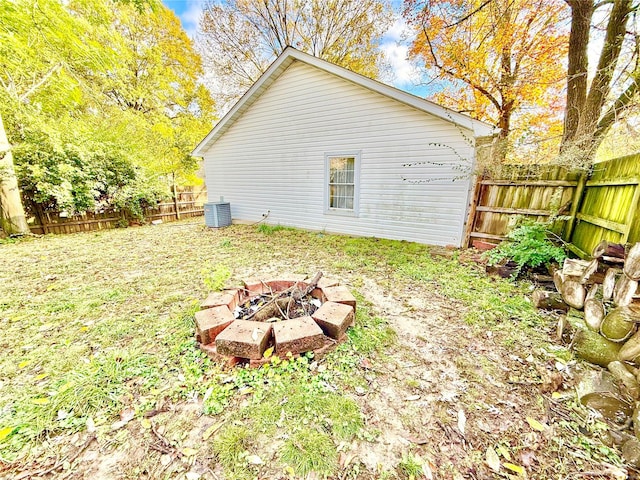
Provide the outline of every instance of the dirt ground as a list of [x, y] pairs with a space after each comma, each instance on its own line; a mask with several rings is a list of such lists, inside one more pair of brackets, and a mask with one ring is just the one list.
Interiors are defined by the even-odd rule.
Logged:
[[[516, 322], [490, 328], [463, 320], [467, 311], [475, 306], [444, 296], [432, 282], [397, 281], [389, 266], [365, 270], [345, 265], [341, 268], [326, 268], [325, 275], [336, 278], [370, 302], [373, 314], [388, 320], [399, 340], [385, 352], [360, 361], [359, 370], [368, 385], [351, 393], [364, 413], [366, 431], [375, 434], [340, 446], [340, 472], [334, 478], [354, 479], [383, 478], [472, 479], [505, 478], [570, 479], [584, 478], [621, 479], [634, 476], [622, 467], [614, 449], [603, 448], [599, 431], [604, 428], [597, 416], [575, 403], [573, 386], [582, 366], [571, 360], [559, 363], [553, 339], [553, 318], [534, 330], [519, 330]], [[196, 455], [175, 450], [170, 444], [163, 444], [171, 431], [182, 430], [183, 444], [199, 445], [204, 434], [225, 422], [224, 416], [203, 415], [200, 401], [183, 400], [159, 405], [153, 413], [153, 432], [143, 421], [130, 421], [126, 426], [99, 435], [87, 429], [71, 435], [61, 435], [46, 439], [46, 448], [34, 447], [40, 458], [31, 458], [27, 464], [0, 463], [0, 479], [39, 478], [99, 479], [148, 478], [225, 479], [212, 453], [204, 447]], [[285, 249], [255, 263], [234, 265], [234, 279], [252, 276], [278, 277], [292, 271], [291, 253]], [[152, 242], [167, 245], [201, 234], [200, 227], [187, 225], [180, 229], [167, 226]], [[274, 446], [266, 443], [257, 453], [264, 461], [257, 478], [292, 478], [287, 472], [269, 467]], [[314, 258], [303, 248], [304, 255], [297, 251], [298, 268], [313, 272], [324, 259]], [[231, 233], [209, 235], [217, 241], [225, 238], [262, 241], [246, 228]], [[397, 468], [409, 455], [422, 466], [419, 476]], [[134, 248], [132, 242], [119, 235], [107, 234], [109, 239]], [[104, 277], [120, 275], [116, 270], [109, 272], [109, 263], [99, 266]], [[57, 237], [55, 248], [65, 250]], [[122, 250], [125, 263], [129, 254]], [[140, 236], [141, 228], [131, 234]], [[155, 254], [148, 254], [150, 264]], [[142, 268], [136, 275], [146, 275]], [[185, 289], [186, 279], [179, 287]]]

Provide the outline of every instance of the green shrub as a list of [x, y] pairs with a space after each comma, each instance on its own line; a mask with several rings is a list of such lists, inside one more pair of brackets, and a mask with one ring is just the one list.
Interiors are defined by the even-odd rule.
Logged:
[[490, 266], [508, 260], [515, 262], [517, 266], [515, 276], [519, 275], [524, 267], [532, 269], [541, 266], [547, 266], [554, 261], [560, 263], [567, 257], [564, 248], [556, 245], [548, 238], [549, 224], [530, 221], [523, 221], [508, 233], [506, 239], [497, 247], [489, 251], [485, 254]]

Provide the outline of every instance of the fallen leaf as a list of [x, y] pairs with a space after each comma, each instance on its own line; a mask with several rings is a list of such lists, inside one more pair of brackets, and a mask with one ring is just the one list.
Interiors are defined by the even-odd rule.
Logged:
[[128, 408], [121, 411], [120, 416], [121, 421], [126, 422], [127, 422], [133, 419], [135, 415], [135, 411], [132, 409]]
[[486, 455], [485, 456], [487, 465], [496, 473], [498, 473], [500, 469], [501, 463], [497, 453], [492, 447], [488, 447], [486, 451]]
[[428, 443], [428, 440], [423, 438], [419, 438], [411, 435], [407, 435], [405, 438], [412, 443], [419, 445], [423, 445]]
[[186, 447], [182, 449], [181, 448], [181, 453], [186, 456], [189, 457], [194, 456], [197, 454], [197, 450], [192, 448]]
[[526, 420], [530, 427], [537, 431], [544, 432], [548, 427], [540, 422], [530, 417], [526, 417]]
[[170, 462], [171, 464], [172, 459], [171, 455], [166, 454], [162, 454], [160, 458], [160, 462], [163, 466], [167, 466]]
[[152, 425], [150, 420], [146, 418], [144, 418], [140, 420], [140, 422], [141, 426], [145, 429], [151, 429], [151, 427]]
[[21, 369], [26, 367], [29, 363], [30, 362], [26, 360], [24, 361], [23, 361], [18, 364], [18, 368]]
[[412, 395], [405, 398], [405, 401], [415, 401], [420, 399], [421, 398], [420, 395]]
[[518, 474], [519, 475], [524, 475], [525, 471], [523, 467], [513, 464], [505, 462], [503, 465], [506, 468]]
[[529, 450], [524, 450], [526, 451], [521, 452], [520, 457], [521, 463], [526, 467], [531, 467], [537, 460], [535, 453]]
[[37, 381], [41, 380], [47, 377], [48, 375], [47, 373], [43, 373], [36, 376], [35, 379]]
[[257, 341], [259, 333], [259, 330], [257, 328], [252, 331], [252, 335], [251, 336], [254, 341]]
[[8, 427], [0, 429], [0, 441], [4, 440], [6, 438], [14, 431], [14, 427]]
[[506, 460], [511, 461], [511, 456], [509, 451], [503, 445], [499, 445], [497, 449], [498, 453], [500, 453]]
[[199, 480], [201, 477], [202, 476], [198, 473], [194, 471], [190, 471], [185, 474], [186, 480]]
[[457, 425], [459, 430], [463, 437], [465, 436], [466, 421], [467, 421], [465, 412], [462, 409], [457, 412]]
[[41, 398], [36, 398], [31, 400], [32, 405], [33, 404], [40, 405], [45, 405], [49, 403], [50, 402], [49, 398], [45, 397], [39, 397]]
[[219, 422], [219, 423], [214, 424], [206, 429], [202, 436], [203, 440], [207, 440], [224, 424], [223, 422]]
[[247, 456], [247, 462], [252, 465], [263, 465], [264, 463], [262, 459], [257, 455], [251, 455]]
[[58, 388], [58, 393], [62, 393], [68, 390], [73, 387], [74, 383], [72, 382], [67, 382]]
[[270, 348], [266, 349], [263, 355], [263, 357], [267, 359], [271, 357], [273, 353], [274, 349], [274, 347], [268, 347]]
[[96, 428], [94, 420], [90, 417], [86, 420], [87, 433], [91, 433], [95, 432]]

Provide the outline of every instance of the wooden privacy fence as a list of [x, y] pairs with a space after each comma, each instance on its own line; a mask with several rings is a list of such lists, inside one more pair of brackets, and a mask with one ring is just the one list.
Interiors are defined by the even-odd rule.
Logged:
[[503, 239], [517, 215], [523, 215], [539, 221], [547, 221], [551, 215], [557, 214], [568, 217], [568, 221], [556, 222], [555, 231], [569, 242], [570, 249], [580, 256], [587, 256], [602, 239], [622, 243], [640, 241], [640, 213], [638, 208], [640, 196], [640, 154], [595, 164], [592, 173], [587, 176], [558, 167], [551, 166], [523, 167], [513, 167], [508, 175], [502, 175], [500, 179], [480, 177], [476, 183], [473, 202], [470, 208], [466, 239], [466, 244], [470, 245], [479, 240], [498, 241]]
[[[90, 231], [114, 228], [137, 221], [124, 210], [108, 209], [97, 212], [85, 212], [70, 216], [66, 216], [61, 212], [44, 210], [38, 205], [30, 205], [33, 215], [29, 224], [32, 233], [39, 234], [46, 234], [50, 233], [61, 234]], [[207, 198], [205, 187], [189, 188], [178, 189], [176, 197], [168, 202], [157, 204], [144, 209], [143, 214], [146, 221], [160, 220], [164, 222], [178, 220], [182, 218], [189, 218], [203, 215], [203, 205]]]

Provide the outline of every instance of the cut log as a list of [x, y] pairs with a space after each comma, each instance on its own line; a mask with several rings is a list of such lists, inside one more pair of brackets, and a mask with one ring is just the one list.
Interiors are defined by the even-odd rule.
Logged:
[[567, 316], [565, 315], [560, 315], [558, 319], [557, 325], [556, 328], [556, 340], [560, 342], [563, 340], [564, 333], [569, 329], [568, 327], [568, 323]]
[[562, 272], [565, 277], [576, 277], [580, 283], [584, 284], [597, 269], [598, 265], [598, 261], [594, 259], [590, 261], [577, 259], [571, 259], [567, 258], [564, 261]]
[[592, 298], [585, 300], [584, 308], [585, 322], [590, 329], [597, 332], [599, 331], [605, 316], [605, 311], [603, 303], [600, 301]]
[[623, 259], [625, 258], [625, 249], [624, 245], [618, 243], [614, 243], [604, 240], [593, 248], [592, 255], [595, 258], [610, 257], [614, 258]]
[[593, 284], [587, 293], [585, 297], [585, 304], [587, 300], [590, 300], [597, 299], [598, 294], [600, 289], [600, 285], [596, 284]]
[[638, 287], [638, 281], [630, 279], [624, 272], [617, 280], [613, 293], [613, 297], [614, 303], [618, 306], [629, 306]]
[[600, 328], [600, 332], [602, 336], [611, 341], [618, 343], [624, 342], [632, 336], [636, 329], [636, 324], [629, 308], [623, 307], [619, 307], [610, 311], [603, 320]]
[[640, 332], [636, 332], [631, 338], [627, 340], [620, 350], [619, 355], [619, 360], [623, 361], [632, 362], [636, 363], [640, 356]]
[[608, 340], [597, 333], [587, 329], [581, 329], [576, 332], [573, 343], [575, 352], [578, 357], [597, 365], [605, 367], [613, 361], [617, 360], [621, 345], [617, 343]]
[[[622, 446], [621, 450], [623, 458], [627, 464], [634, 468], [640, 467], [640, 440], [637, 438], [631, 438], [625, 442]], [[636, 415], [635, 410], [634, 412], [633, 419], [635, 419]], [[635, 420], [634, 422], [634, 432], [635, 430]]]
[[640, 396], [640, 386], [637, 381], [635, 376], [629, 372], [623, 363], [619, 361], [610, 362], [607, 367], [612, 376], [620, 382], [623, 387], [623, 393], [627, 393], [632, 398], [637, 401]]
[[565, 277], [565, 280], [561, 283], [559, 291], [564, 301], [570, 306], [577, 309], [583, 309], [586, 294], [584, 286], [578, 281], [569, 279]]
[[632, 280], [636, 281], [640, 280], [640, 241], [632, 246], [627, 255], [625, 261], [623, 270], [627, 277]]
[[558, 269], [553, 272], [553, 279], [554, 285], [557, 291], [561, 292], [562, 288], [562, 284], [563, 284], [565, 280], [565, 276], [563, 275], [561, 270]]
[[548, 310], [560, 310], [565, 312], [568, 311], [569, 307], [564, 301], [559, 293], [555, 292], [551, 292], [544, 290], [535, 290], [532, 294], [532, 301], [534, 306], [539, 309]]
[[614, 291], [617, 278], [621, 274], [621, 270], [614, 268], [609, 268], [606, 273], [602, 284], [603, 286], [603, 301], [607, 301], [611, 299]]
[[624, 398], [616, 384], [611, 374], [605, 371], [591, 372], [581, 379], [576, 389], [580, 402], [584, 405], [594, 409], [599, 412], [606, 418], [617, 423], [623, 423], [619, 420], [630, 417], [633, 412], [633, 405], [628, 399]]

